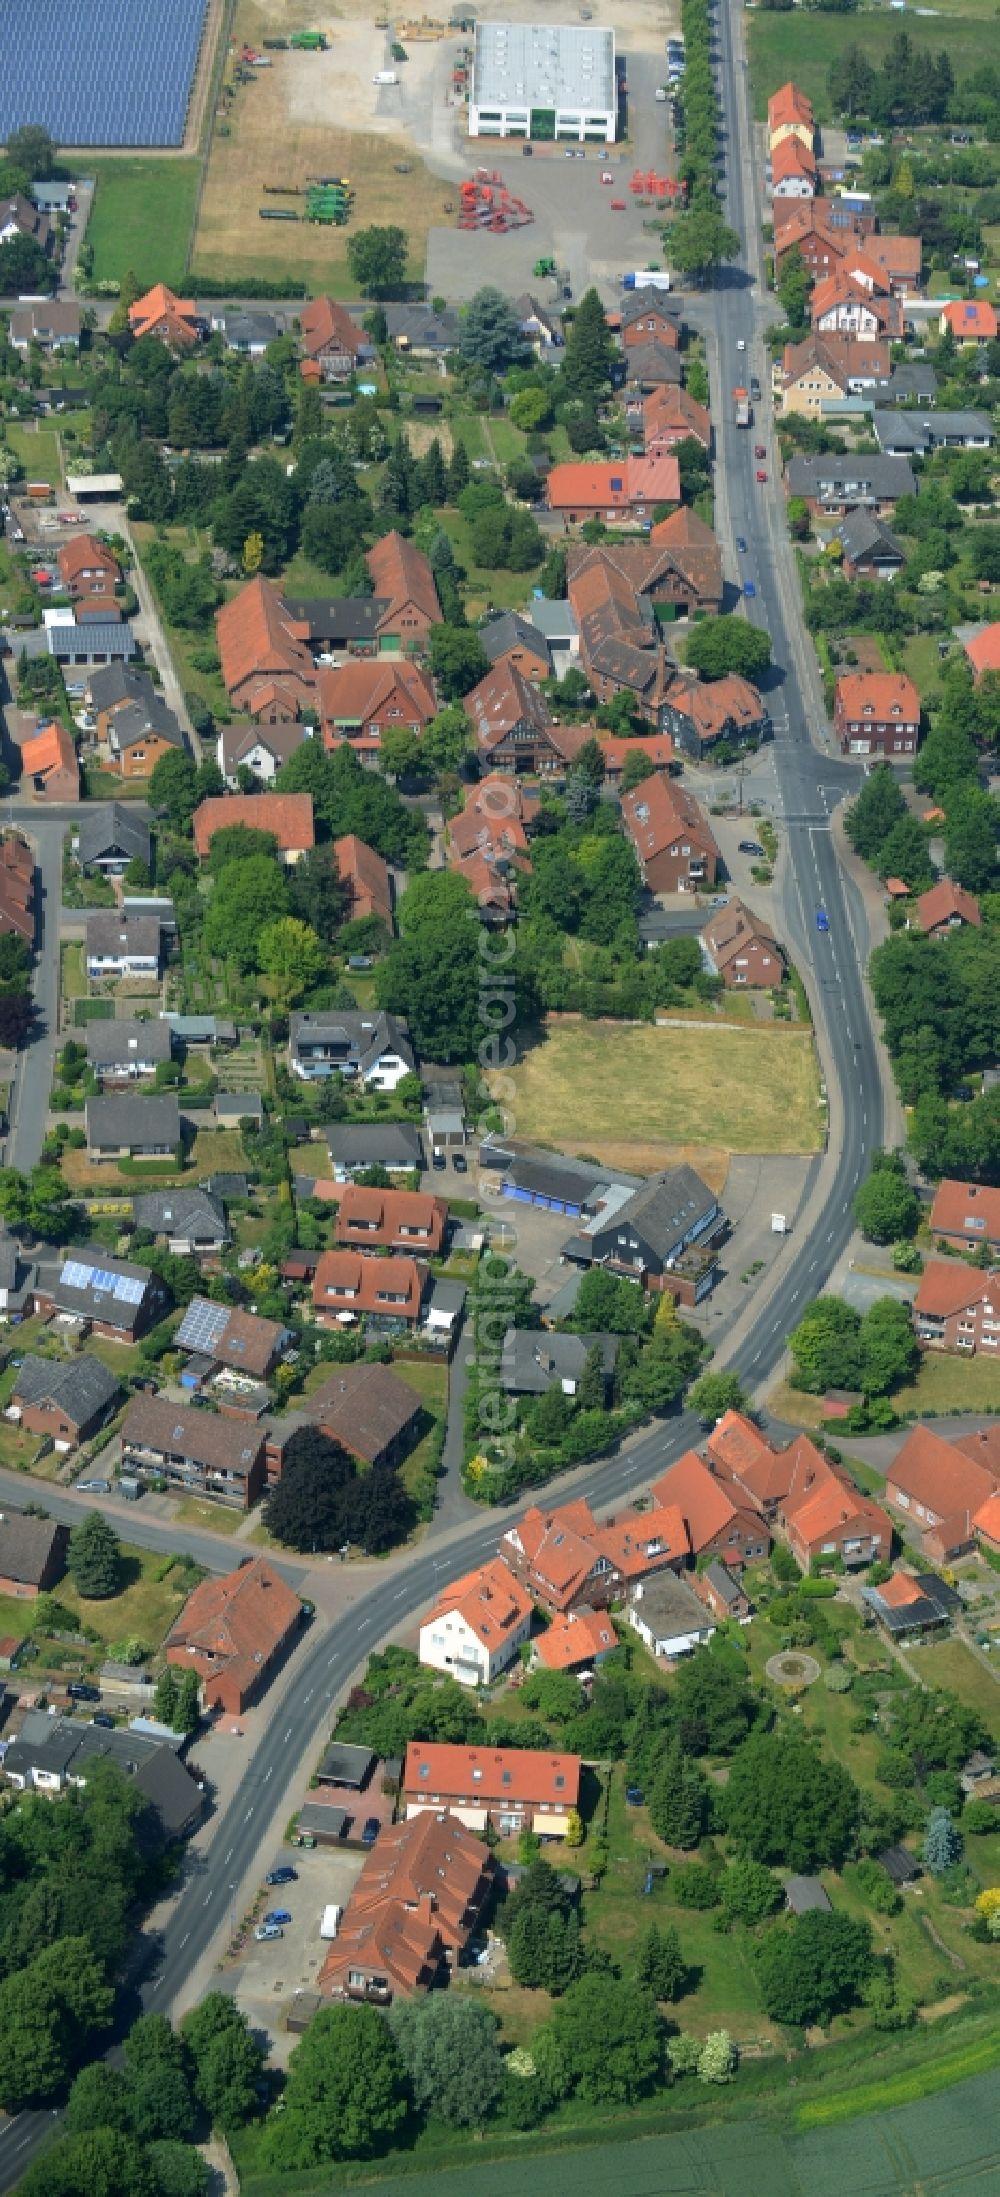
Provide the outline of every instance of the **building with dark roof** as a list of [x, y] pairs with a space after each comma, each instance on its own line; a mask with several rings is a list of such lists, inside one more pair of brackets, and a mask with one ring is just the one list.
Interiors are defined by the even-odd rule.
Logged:
[[605, 1221], [599, 1217], [583, 1241], [584, 1251], [589, 1245], [589, 1263], [606, 1265], [635, 1278], [641, 1278], [647, 1287], [660, 1287], [683, 1254], [695, 1245], [708, 1245], [718, 1240], [727, 1224], [724, 1212], [717, 1199], [691, 1167], [682, 1164], [653, 1176]]
[[164, 1021], [148, 1019], [143, 1021], [91, 1020], [86, 1024], [86, 1046], [88, 1063], [102, 1083], [129, 1081], [153, 1074], [158, 1066], [172, 1059], [172, 1036], [170, 1025]]
[[155, 1096], [127, 1095], [92, 1098], [86, 1102], [87, 1145], [89, 1156], [96, 1160], [113, 1160], [119, 1157], [174, 1157], [182, 1139], [178, 1100], [171, 1093]]
[[292, 1072], [307, 1081], [327, 1078], [334, 1074], [376, 1090], [393, 1091], [406, 1074], [414, 1072], [415, 1060], [406, 1024], [378, 1009], [370, 1013], [331, 1010], [297, 1012], [290, 1017], [289, 1061]]
[[947, 1628], [963, 1607], [961, 1594], [931, 1570], [915, 1574], [900, 1570], [878, 1587], [862, 1587], [862, 1600], [890, 1639], [911, 1638]]
[[65, 1360], [53, 1360], [28, 1354], [18, 1369], [7, 1412], [29, 1431], [51, 1439], [56, 1452], [65, 1452], [97, 1431], [113, 1410], [121, 1391], [117, 1377], [96, 1357], [88, 1353]]
[[141, 1393], [132, 1398], [122, 1429], [122, 1466], [129, 1473], [152, 1475], [166, 1482], [170, 1491], [196, 1495], [221, 1502], [230, 1509], [249, 1510], [264, 1485], [264, 1434], [261, 1428], [192, 1406]]
[[60, 1254], [58, 1271], [40, 1277], [35, 1290], [35, 1310], [69, 1317], [110, 1340], [132, 1342], [162, 1317], [170, 1302], [161, 1280], [147, 1268], [110, 1256], [100, 1245], [72, 1248]]
[[177, 1349], [193, 1352], [216, 1368], [224, 1367], [263, 1380], [272, 1370], [291, 1340], [290, 1331], [279, 1322], [253, 1314], [240, 1307], [234, 1307], [197, 1296], [190, 1301], [174, 1339]]
[[862, 510], [854, 510], [842, 521], [836, 532], [843, 554], [842, 563], [845, 576], [892, 580], [905, 564], [905, 552], [901, 543], [885, 522]]
[[896, 457], [834, 453], [820, 456], [793, 456], [786, 467], [786, 485], [788, 496], [804, 498], [814, 513], [838, 516], [860, 506], [877, 514], [892, 512], [898, 499], [917, 493], [917, 482], [908, 460]]
[[125, 780], [147, 780], [156, 764], [167, 753], [186, 750], [186, 737], [175, 715], [155, 693], [150, 700], [130, 701], [114, 712], [109, 721], [107, 739], [109, 767]]
[[231, 1240], [223, 1201], [201, 1186], [149, 1192], [133, 1199], [133, 1217], [136, 1226], [165, 1241], [171, 1253], [200, 1257], [221, 1252]]
[[96, 868], [109, 877], [122, 875], [131, 861], [138, 860], [149, 866], [151, 847], [150, 827], [147, 821], [136, 813], [136, 804], [112, 802], [83, 808], [77, 829], [76, 854], [81, 868]]
[[158, 915], [117, 908], [91, 911], [86, 920], [86, 964], [88, 979], [158, 976], [163, 956], [163, 926]]
[[375, 1165], [383, 1166], [389, 1174], [423, 1170], [425, 1162], [420, 1129], [409, 1123], [376, 1123], [352, 1125], [336, 1125], [325, 1130], [324, 1134], [333, 1180], [343, 1182]]
[[69, 1786], [85, 1787], [89, 1768], [96, 1762], [109, 1762], [134, 1783], [152, 1810], [155, 1843], [181, 1838], [195, 1828], [203, 1813], [204, 1797], [194, 1777], [180, 1760], [176, 1746], [133, 1727], [113, 1729], [67, 1718], [51, 1719], [46, 1712], [31, 1711], [3, 1759], [3, 1773], [14, 1787], [55, 1797]]
[[575, 1396], [591, 1350], [600, 1349], [602, 1374], [606, 1392], [610, 1384], [619, 1349], [619, 1338], [609, 1334], [590, 1333], [577, 1335], [543, 1330], [509, 1328], [503, 1338], [500, 1362], [500, 1376], [503, 1387], [511, 1394], [537, 1396], [557, 1385], [565, 1395]]
[[50, 1519], [30, 1518], [17, 1512], [0, 1512], [0, 1593], [16, 1599], [33, 1600], [41, 1592], [54, 1586], [64, 1574], [69, 1538], [69, 1528]]

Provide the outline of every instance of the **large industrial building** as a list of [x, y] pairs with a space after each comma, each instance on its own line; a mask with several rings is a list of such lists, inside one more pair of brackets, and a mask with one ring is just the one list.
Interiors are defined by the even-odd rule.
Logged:
[[617, 132], [617, 92], [613, 31], [593, 25], [485, 22], [476, 26], [469, 114], [469, 136], [614, 143]]

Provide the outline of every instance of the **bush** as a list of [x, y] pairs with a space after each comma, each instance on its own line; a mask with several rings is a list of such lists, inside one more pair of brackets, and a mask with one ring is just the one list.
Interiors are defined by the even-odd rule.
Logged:
[[670, 1879], [671, 1896], [676, 1904], [694, 1909], [707, 1911], [718, 1907], [722, 1899], [717, 1876], [701, 1863], [684, 1863], [675, 1868]]

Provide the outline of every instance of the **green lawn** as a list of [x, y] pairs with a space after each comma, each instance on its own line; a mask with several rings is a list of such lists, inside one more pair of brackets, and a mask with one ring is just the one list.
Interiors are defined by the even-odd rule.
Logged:
[[23, 422], [10, 421], [5, 424], [6, 440], [23, 465], [27, 480], [47, 481], [55, 490], [59, 488], [62, 478], [57, 430], [52, 427], [32, 426]]
[[162, 1562], [161, 1552], [134, 1547], [123, 1542], [121, 1550], [125, 1579], [123, 1590], [109, 1601], [84, 1600], [67, 1575], [55, 1590], [59, 1600], [79, 1615], [81, 1621], [98, 1633], [103, 1644], [133, 1636], [157, 1649], [183, 1605], [187, 1591], [180, 1568], [158, 1581], [154, 1575]]
[[[989, 1726], [996, 1740], [1000, 1743], [1000, 1681], [991, 1668], [992, 1656], [980, 1656], [959, 1637], [930, 1641], [906, 1650], [915, 1672], [930, 1685], [952, 1693], [967, 1706], [975, 1710]], [[973, 1859], [977, 1849], [971, 1849]]]
[[1000, 1411], [1000, 1366], [977, 1354], [971, 1357], [928, 1351], [922, 1359], [915, 1382], [893, 1393], [893, 1405], [900, 1414], [914, 1414], [983, 1411]]
[[66, 1000], [87, 996], [88, 986], [85, 969], [84, 946], [81, 941], [64, 941], [61, 948], [61, 993]]
[[459, 562], [468, 573], [469, 593], [467, 604], [470, 620], [489, 607], [499, 611], [524, 607], [538, 573], [513, 572], [503, 569], [485, 569], [477, 566], [472, 553], [470, 527], [464, 516], [456, 510], [446, 509], [440, 515], [440, 522], [451, 540]]
[[935, 55], [946, 47], [958, 82], [982, 65], [985, 35], [979, 17], [995, 18], [995, 0], [966, 0], [959, 13], [948, 8], [948, 26], [908, 11], [903, 25], [894, 14], [868, 12], [852, 21], [848, 35], [840, 15], [797, 10], [791, 13], [754, 12], [747, 18], [754, 116], [764, 120], [768, 96], [791, 77], [812, 102], [818, 123], [833, 119], [827, 84], [828, 70], [847, 42], [858, 42], [873, 65], [878, 66], [903, 27], [915, 50]]
[[146, 288], [159, 280], [180, 293], [183, 289], [193, 225], [200, 164], [196, 159], [145, 157], [88, 160], [81, 172], [96, 177], [96, 188], [86, 236], [94, 251], [94, 281], [119, 281], [131, 270]]
[[913, 679], [925, 708], [929, 699], [940, 692], [942, 665], [937, 636], [929, 633], [918, 633], [908, 637], [902, 645], [903, 670]]

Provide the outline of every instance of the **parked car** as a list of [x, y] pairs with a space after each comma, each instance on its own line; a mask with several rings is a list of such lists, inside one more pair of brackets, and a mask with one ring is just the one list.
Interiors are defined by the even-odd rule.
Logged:
[[259, 1942], [283, 1938], [283, 1931], [281, 1927], [268, 1922], [264, 1922], [256, 1927], [254, 1933], [255, 1940]]
[[751, 375], [750, 380], [750, 392], [752, 400], [756, 401], [760, 401], [761, 395], [761, 385], [759, 379], [756, 375]]
[[270, 1925], [281, 1926], [292, 1921], [292, 1916], [289, 1910], [281, 1908], [265, 1912], [264, 1923]]
[[115, 1729], [115, 1721], [113, 1717], [105, 1713], [98, 1712], [92, 1717], [92, 1723], [96, 1726], [112, 1730]]
[[738, 852], [754, 857], [762, 857], [764, 853], [762, 845], [752, 840], [740, 840]]
[[291, 1865], [281, 1865], [266, 1874], [264, 1882], [267, 1887], [275, 1886], [297, 1880], [297, 1870]]
[[108, 1494], [110, 1490], [110, 1482], [102, 1478], [92, 1478], [78, 1481], [76, 1485], [76, 1492], [83, 1492], [99, 1494]]
[[437, 1149], [432, 1150], [432, 1166], [435, 1171], [443, 1171], [446, 1167], [446, 1156], [443, 1150]]
[[88, 1683], [77, 1681], [68, 1683], [67, 1694], [74, 1700], [86, 1702], [99, 1702], [101, 1698], [100, 1689]]
[[462, 1175], [467, 1172], [467, 1160], [465, 1154], [459, 1151], [453, 1154], [452, 1163], [454, 1170]]
[[365, 1822], [361, 1835], [363, 1844], [367, 1846], [374, 1845], [380, 1832], [381, 1826], [380, 1820], [375, 1817], [369, 1817]]

